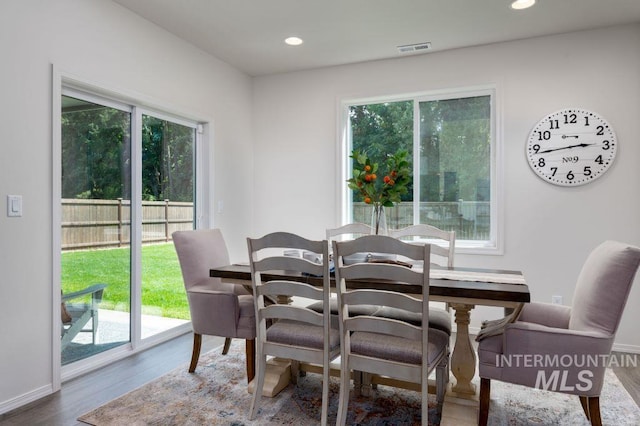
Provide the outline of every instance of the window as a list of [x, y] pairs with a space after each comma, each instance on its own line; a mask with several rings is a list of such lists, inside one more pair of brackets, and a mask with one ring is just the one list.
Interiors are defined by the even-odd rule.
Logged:
[[370, 222], [371, 207], [365, 204], [358, 194], [347, 189], [344, 181], [350, 177], [353, 164], [349, 155], [353, 149], [366, 152], [373, 161], [383, 164], [385, 156], [400, 149], [408, 150], [413, 172], [413, 180], [408, 194], [403, 195], [401, 203], [386, 211], [388, 227], [399, 228], [424, 222], [442, 229], [456, 231], [458, 249], [498, 250], [498, 200], [496, 176], [497, 144], [495, 134], [496, 122], [494, 89], [488, 89], [450, 93], [425, 94], [389, 99], [373, 99], [344, 102], [344, 137], [341, 142], [344, 169], [339, 185], [343, 195], [343, 222]]

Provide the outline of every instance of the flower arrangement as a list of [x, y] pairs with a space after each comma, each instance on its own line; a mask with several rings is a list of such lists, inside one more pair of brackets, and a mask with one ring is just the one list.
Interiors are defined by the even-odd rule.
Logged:
[[385, 171], [381, 170], [378, 163], [372, 162], [366, 153], [354, 149], [350, 156], [355, 162], [351, 179], [347, 180], [349, 188], [360, 193], [365, 203], [373, 206], [373, 226], [377, 235], [380, 230], [380, 224], [384, 207], [393, 207], [395, 203], [400, 203], [402, 195], [407, 193], [410, 180], [411, 172], [407, 158], [408, 151], [400, 149], [394, 154], [387, 154]]

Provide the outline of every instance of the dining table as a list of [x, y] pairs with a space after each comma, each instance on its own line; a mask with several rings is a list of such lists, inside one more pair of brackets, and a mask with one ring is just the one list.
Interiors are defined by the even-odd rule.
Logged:
[[[505, 308], [505, 320], [494, 322], [494, 333], [496, 328], [495, 323], [499, 326], [513, 320], [524, 304], [530, 302], [530, 293], [523, 274], [519, 271], [460, 267], [446, 267], [430, 266], [430, 278], [429, 301], [446, 302], [453, 310], [456, 327], [455, 340], [450, 362], [451, 372], [455, 378], [455, 383], [450, 387], [448, 395], [465, 399], [477, 399], [477, 388], [472, 382], [476, 372], [476, 354], [469, 330], [471, 312], [477, 305], [501, 307]], [[251, 289], [251, 272], [248, 264], [231, 264], [210, 269], [210, 276], [220, 278], [225, 282], [241, 285]], [[346, 284], [351, 288], [371, 288], [398, 291], [410, 294], [419, 294], [423, 291], [417, 286], [378, 280], [369, 280], [365, 282], [350, 281]], [[315, 286], [322, 286], [322, 277], [311, 276], [289, 271], [271, 271], [262, 274], [265, 280], [284, 279], [305, 282]], [[331, 286], [335, 289], [335, 279], [332, 273]], [[273, 395], [280, 390], [274, 389], [266, 394]], [[290, 300], [282, 299], [277, 303], [290, 303]], [[273, 386], [283, 387], [283, 382]]]

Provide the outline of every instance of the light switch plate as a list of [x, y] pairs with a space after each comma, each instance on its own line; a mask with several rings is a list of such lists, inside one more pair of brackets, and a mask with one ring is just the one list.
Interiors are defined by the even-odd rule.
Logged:
[[7, 195], [7, 216], [12, 217], [22, 217], [22, 195]]

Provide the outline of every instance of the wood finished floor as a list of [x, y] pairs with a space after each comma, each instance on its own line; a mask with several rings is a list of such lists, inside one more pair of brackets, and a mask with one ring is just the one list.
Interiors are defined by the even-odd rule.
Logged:
[[[189, 333], [95, 371], [64, 383], [61, 391], [14, 411], [0, 416], [0, 426], [52, 426], [87, 425], [76, 420], [79, 416], [108, 402], [157, 378], [182, 365], [186, 368], [191, 358], [193, 335]], [[223, 345], [225, 339], [203, 336], [202, 354]]]
[[[64, 383], [61, 391], [13, 412], [0, 415], [0, 426], [24, 426], [56, 426], [85, 425], [76, 420], [80, 415], [147, 383], [182, 365], [186, 365], [190, 360], [192, 345], [192, 334], [187, 334], [140, 353], [119, 361], [109, 366]], [[636, 403], [640, 406], [640, 366], [636, 367], [615, 367], [614, 371]], [[202, 349], [202, 353], [221, 346], [224, 339], [204, 336]]]

